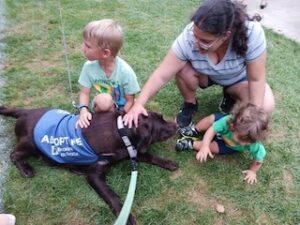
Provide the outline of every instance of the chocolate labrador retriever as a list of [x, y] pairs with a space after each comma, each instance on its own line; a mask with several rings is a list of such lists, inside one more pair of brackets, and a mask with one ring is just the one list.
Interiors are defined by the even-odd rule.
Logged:
[[[128, 152], [118, 132], [117, 123], [118, 111], [113, 112], [95, 113], [89, 127], [84, 129], [75, 128], [75, 124], [77, 120], [77, 116], [62, 110], [44, 108], [27, 110], [26, 109], [8, 108], [0, 106], [0, 114], [17, 118], [15, 128], [15, 132], [17, 139], [17, 144], [10, 157], [12, 161], [20, 171], [21, 175], [25, 177], [33, 177], [33, 169], [25, 159], [31, 156], [41, 156], [50, 162], [56, 165], [62, 165], [75, 171], [86, 175], [87, 181], [93, 188], [104, 200], [110, 207], [115, 215], [119, 215], [122, 208], [122, 204], [118, 195], [105, 183], [105, 175], [109, 168], [120, 161], [129, 158]], [[141, 116], [139, 119], [139, 124], [138, 128], [126, 129], [129, 138], [138, 151], [137, 160], [158, 166], [171, 171], [177, 170], [177, 166], [175, 162], [152, 155], [148, 151], [149, 146], [153, 143], [163, 141], [175, 135], [178, 126], [173, 122], [168, 122], [164, 120], [162, 116], [154, 112], [149, 112], [149, 117]], [[127, 224], [136, 224], [134, 217], [130, 214]]]

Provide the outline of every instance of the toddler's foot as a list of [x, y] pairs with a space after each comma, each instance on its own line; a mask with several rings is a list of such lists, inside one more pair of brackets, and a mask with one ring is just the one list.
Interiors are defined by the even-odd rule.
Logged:
[[188, 138], [192, 138], [194, 140], [199, 140], [203, 135], [203, 134], [196, 130], [195, 126], [193, 125], [191, 126], [184, 127], [179, 129], [178, 132], [181, 136]]
[[184, 138], [177, 140], [176, 145], [175, 147], [176, 151], [180, 152], [182, 151], [193, 150], [193, 139], [189, 138]]

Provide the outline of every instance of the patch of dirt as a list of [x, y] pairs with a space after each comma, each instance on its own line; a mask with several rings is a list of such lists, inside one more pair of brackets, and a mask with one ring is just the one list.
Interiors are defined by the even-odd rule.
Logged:
[[[38, 95], [40, 99], [49, 99], [53, 96], [61, 96], [63, 92], [64, 93], [66, 92], [67, 87], [63, 86], [63, 84], [59, 84], [55, 86], [50, 86], [46, 89], [48, 90], [39, 90], [37, 94], [37, 97]], [[23, 97], [22, 103], [24, 106], [24, 108], [31, 108], [33, 104], [34, 99], [30, 96], [26, 97]], [[67, 97], [66, 99], [68, 100]]]
[[84, 223], [80, 221], [70, 221], [67, 223], [61, 223], [56, 225], [71, 225], [69, 224], [76, 225], [89, 225], [86, 223]]
[[286, 130], [280, 129], [276, 129], [276, 132], [275, 130], [271, 130], [271, 131], [268, 138], [267, 137], [267, 142], [271, 142], [270, 143], [274, 142], [274, 141], [278, 143], [279, 142], [283, 142], [286, 138], [286, 134], [287, 134]]
[[235, 159], [231, 157], [225, 157], [228, 155], [224, 156], [218, 157], [222, 159], [222, 162], [223, 160], [226, 164], [230, 164], [235, 163]]
[[[183, 192], [185, 193], [187, 197], [187, 201], [192, 202], [190, 203], [196, 204], [196, 207], [200, 212], [207, 208], [211, 208], [212, 209], [217, 213], [218, 213], [216, 209], [217, 206], [220, 205], [224, 206], [224, 212], [226, 215], [232, 217], [236, 218], [240, 218], [243, 216], [242, 215], [239, 210], [235, 206], [228, 202], [220, 199], [216, 199], [207, 195], [208, 191], [206, 185], [202, 182], [200, 182], [199, 184], [192, 189], [186, 190]], [[224, 220], [219, 220], [215, 223], [218, 224], [224, 224]]]
[[[30, 62], [26, 63], [25, 67], [30, 71], [35, 72], [40, 70], [44, 68], [49, 68], [47, 69], [53, 68], [58, 66], [58, 64], [56, 60], [55, 59], [53, 60], [34, 60]], [[56, 74], [48, 73], [41, 73], [45, 76], [49, 76], [50, 77]], [[52, 56], [51, 58], [53, 59]]]
[[294, 180], [292, 173], [286, 170], [284, 170], [283, 173], [283, 181], [287, 194], [291, 194], [292, 192], [292, 191], [294, 184], [293, 180]]
[[49, 86], [47, 90], [43, 91], [40, 93], [41, 99], [46, 98], [44, 99], [49, 98], [52, 96], [60, 96], [65, 92], [67, 87], [62, 84], [60, 84], [53, 86]]
[[170, 179], [174, 181], [175, 180], [181, 177], [182, 175], [182, 171], [179, 169], [175, 171], [175, 173], [174, 171], [170, 177]]
[[225, 225], [226, 224], [224, 220], [225, 219], [220, 218], [218, 219], [217, 220], [214, 224], [215, 225]]
[[[22, 35], [26, 33], [26, 29], [27, 30], [29, 26], [31, 26], [31, 22], [27, 21], [23, 21], [22, 23], [14, 24], [13, 26], [5, 28], [5, 30], [4, 30], [7, 34], [12, 35], [12, 34], [17, 35]], [[24, 27], [27, 27], [27, 29], [26, 28]]]
[[256, 221], [256, 224], [259, 225], [267, 225], [272, 224], [272, 221], [270, 221], [269, 217], [264, 213], [260, 215]]
[[[179, 192], [171, 188], [164, 190], [164, 199], [159, 196], [154, 196], [151, 198], [149, 198], [142, 203], [143, 208], [150, 208], [159, 210], [166, 207], [171, 202], [182, 202], [182, 201], [186, 202], [190, 207], [195, 209], [201, 213], [208, 209], [209, 209], [215, 212], [216, 218], [214, 225], [222, 225], [226, 224], [226, 219], [230, 218], [234, 220], [239, 221], [245, 218], [245, 212], [239, 209], [234, 205], [230, 202], [223, 198], [217, 198], [211, 197], [209, 193], [209, 189], [205, 181], [201, 179], [197, 176], [190, 178], [195, 181], [193, 186], [188, 187], [183, 189]], [[184, 172], [181, 170], [177, 170], [171, 177], [172, 180], [180, 179], [180, 177], [185, 176]], [[218, 212], [216, 208], [218, 204], [224, 206], [224, 213]], [[184, 221], [190, 224], [193, 224], [192, 221]]]
[[33, 104], [32, 103], [32, 99], [33, 101], [32, 97], [27, 97], [23, 99], [23, 103], [25, 107], [32, 106]]

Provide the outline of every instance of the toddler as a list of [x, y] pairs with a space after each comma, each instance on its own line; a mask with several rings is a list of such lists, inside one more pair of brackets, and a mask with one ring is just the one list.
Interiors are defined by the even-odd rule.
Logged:
[[[267, 136], [269, 125], [269, 115], [262, 109], [257, 106], [250, 103], [242, 105], [238, 104], [235, 106], [231, 114], [225, 116], [220, 113], [213, 114], [201, 120], [195, 126], [180, 128], [179, 133], [184, 137], [176, 142], [176, 151], [182, 151], [192, 149], [197, 150], [196, 159], [201, 162], [206, 162], [207, 157], [213, 158], [213, 154], [227, 154], [245, 151], [249, 151], [253, 159], [249, 169], [242, 172], [245, 174], [244, 180], [251, 185], [257, 182], [256, 173], [261, 166], [266, 153], [264, 146], [260, 141], [265, 139]], [[205, 132], [202, 141], [198, 140], [202, 133]]]

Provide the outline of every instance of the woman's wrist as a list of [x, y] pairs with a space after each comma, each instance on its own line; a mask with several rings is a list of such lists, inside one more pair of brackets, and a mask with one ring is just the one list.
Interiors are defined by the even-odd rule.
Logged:
[[140, 100], [136, 99], [136, 102], [135, 100], [134, 104], [139, 105], [143, 107], [144, 107], [144, 105]]

